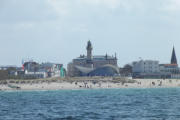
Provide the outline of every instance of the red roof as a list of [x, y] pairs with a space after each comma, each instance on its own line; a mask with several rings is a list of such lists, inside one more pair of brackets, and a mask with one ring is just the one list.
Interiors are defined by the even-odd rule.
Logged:
[[162, 64], [165, 66], [178, 66], [178, 64]]

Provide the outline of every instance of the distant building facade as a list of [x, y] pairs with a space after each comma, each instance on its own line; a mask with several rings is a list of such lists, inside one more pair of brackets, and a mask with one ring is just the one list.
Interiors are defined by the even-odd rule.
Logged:
[[136, 72], [143, 73], [141, 72], [146, 73], [155, 73], [160, 72], [159, 67], [159, 61], [147, 60], [139, 60], [141, 61], [133, 62], [133, 72]]
[[0, 66], [0, 70], [4, 70], [13, 69], [17, 69], [19, 67], [15, 66], [7, 65], [9, 66]]
[[[111, 65], [107, 67], [109, 67], [109, 69], [114, 69], [114, 67], [118, 67], [117, 62], [116, 54], [115, 56], [110, 56], [106, 54], [106, 55], [93, 56], [92, 52], [93, 48], [91, 43], [92, 42], [88, 41], [86, 49], [87, 51], [87, 56], [83, 55], [80, 55], [80, 57], [73, 59], [71, 63], [68, 64], [68, 75], [71, 76], [84, 76], [91, 75], [88, 73], [92, 73], [93, 70], [100, 68], [105, 66], [106, 65]], [[104, 73], [107, 71], [102, 72]], [[98, 75], [102, 76], [99, 74], [98, 74]], [[103, 75], [102, 73], [103, 77], [105, 74]], [[94, 74], [93, 75], [94, 77]]]
[[163, 78], [176, 79], [180, 78], [180, 68], [178, 66], [175, 50], [174, 46], [173, 48], [170, 64], [159, 64], [159, 62], [158, 61], [148, 60], [143, 61], [145, 60], [143, 60], [135, 62], [133, 62], [133, 77], [136, 78]]
[[119, 67], [120, 75], [123, 77], [131, 77], [132, 79], [132, 72], [133, 74], [132, 67], [133, 69], [132, 64], [126, 64], [124, 67], [120, 68]]
[[160, 77], [159, 61], [149, 60], [142, 60], [134, 62], [133, 62], [132, 66], [133, 65], [132, 69], [133, 73], [133, 77], [137, 78], [140, 77], [138, 78], [151, 77]]
[[171, 59], [170, 64], [160, 64], [160, 70], [162, 74], [162, 77], [165, 78], [179, 79], [180, 77], [180, 69], [178, 65], [177, 59], [176, 56], [175, 49], [173, 46], [173, 49]]
[[65, 75], [65, 71], [63, 67], [63, 64], [49, 63], [42, 63], [40, 64], [36, 62], [32, 61], [27, 61], [25, 62], [24, 62], [21, 70], [16, 71], [15, 75], [20, 77], [21, 78], [41, 78], [56, 77], [64, 77]]
[[16, 73], [16, 71], [20, 69], [20, 68], [16, 66], [9, 65], [7, 66], [0, 66], [0, 80], [10, 79], [10, 76], [14, 76]]

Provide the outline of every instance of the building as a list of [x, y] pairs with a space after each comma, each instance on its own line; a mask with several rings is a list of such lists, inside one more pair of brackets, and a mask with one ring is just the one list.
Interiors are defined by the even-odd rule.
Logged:
[[63, 64], [49, 63], [42, 63], [40, 64], [36, 62], [32, 61], [27, 61], [23, 63], [22, 68], [22, 69], [17, 71], [16, 74], [16, 76], [19, 76], [21, 78], [40, 78], [55, 77], [64, 77], [65, 75], [65, 69], [63, 68]]
[[133, 72], [138, 73], [155, 73], [160, 72], [159, 69], [159, 61], [149, 60], [139, 60], [141, 61], [133, 62]]
[[163, 73], [171, 73], [169, 74], [173, 73], [171, 74], [176, 74], [180, 73], [180, 70], [177, 64], [162, 64], [158, 65], [160, 66], [160, 71]]
[[[106, 66], [106, 68], [109, 67], [109, 69], [107, 70], [113, 69], [118, 67], [117, 62], [117, 58], [115, 53], [115, 56], [110, 56], [106, 54], [104, 55], [99, 55], [93, 56], [92, 52], [93, 48], [91, 43], [92, 42], [88, 41], [86, 49], [87, 50], [87, 54], [86, 56], [84, 55], [80, 55], [80, 57], [73, 59], [71, 63], [68, 64], [68, 75], [71, 76], [96, 76], [93, 72], [92, 71], [99, 69]], [[108, 73], [104, 73], [109, 71], [101, 71], [97, 76], [106, 76], [104, 75], [109, 75]], [[118, 73], [119, 75], [118, 71], [115, 70], [117, 75]], [[110, 66], [107, 66], [108, 65]]]
[[16, 75], [16, 71], [19, 70], [19, 67], [11, 65], [7, 65], [9, 66], [0, 66], [0, 78], [1, 80], [5, 79], [9, 79], [12, 77], [10, 76], [15, 76]]
[[17, 66], [9, 65], [7, 66], [0, 66], [0, 70], [4, 70], [13, 69], [17, 69], [18, 67]]
[[124, 65], [124, 67], [120, 68], [119, 67], [120, 75], [123, 77], [131, 77], [132, 79], [132, 71], [133, 73], [132, 69], [132, 65], [131, 64], [128, 64]]
[[175, 48], [173, 47], [171, 58], [170, 64], [162, 64], [158, 65], [160, 66], [160, 71], [162, 75], [162, 78], [170, 78], [175, 79], [180, 78], [180, 69], [178, 65], [177, 58], [176, 57]]
[[133, 69], [132, 67], [133, 73], [133, 78], [161, 78], [166, 79], [164, 78], [175, 79], [180, 78], [180, 68], [178, 66], [175, 50], [174, 46], [173, 48], [170, 62], [170, 64], [159, 64], [159, 62], [158, 61], [148, 60], [143, 61], [145, 60], [143, 60], [135, 62], [133, 62]]
[[159, 79], [160, 75], [159, 62], [160, 61], [150, 60], [142, 60], [134, 62], [133, 61], [132, 68], [133, 74], [133, 78], [156, 78], [158, 77]]
[[9, 71], [5, 70], [0, 69], [0, 80], [5, 80], [9, 78], [8, 72]]

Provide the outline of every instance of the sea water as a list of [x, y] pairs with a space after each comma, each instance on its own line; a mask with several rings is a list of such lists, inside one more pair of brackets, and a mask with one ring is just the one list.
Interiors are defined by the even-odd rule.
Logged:
[[108, 89], [70, 90], [48, 91], [27, 91], [5, 92], [0, 92], [0, 120], [180, 120], [180, 88], [160, 88], [156, 89]]

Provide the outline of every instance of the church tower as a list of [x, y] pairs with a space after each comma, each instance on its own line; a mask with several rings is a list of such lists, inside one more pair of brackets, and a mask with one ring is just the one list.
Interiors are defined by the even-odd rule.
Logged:
[[175, 50], [174, 46], [173, 48], [171, 60], [171, 64], [177, 64], [177, 60]]

